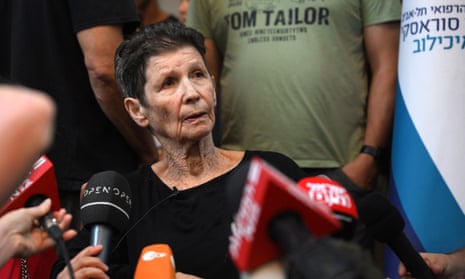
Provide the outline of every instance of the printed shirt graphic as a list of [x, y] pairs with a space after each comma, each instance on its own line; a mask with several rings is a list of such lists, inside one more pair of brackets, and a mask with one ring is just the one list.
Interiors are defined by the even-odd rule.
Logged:
[[258, 149], [279, 151], [291, 157], [302, 167], [337, 167], [351, 159], [358, 153], [364, 132], [364, 111], [368, 89], [367, 84], [366, 63], [363, 51], [363, 26], [400, 19], [400, 5], [398, 1], [374, 0], [367, 1], [351, 0], [242, 0], [219, 1], [211, 0], [197, 0], [192, 3], [188, 25], [197, 29], [208, 38], [213, 38], [224, 58], [223, 70], [221, 75], [222, 119], [224, 124], [223, 147], [235, 149]]

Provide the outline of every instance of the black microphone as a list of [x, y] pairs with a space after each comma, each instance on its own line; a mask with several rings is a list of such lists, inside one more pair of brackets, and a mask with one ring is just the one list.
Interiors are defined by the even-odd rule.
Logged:
[[[59, 242], [62, 238], [62, 232], [57, 223], [56, 220], [53, 215], [49, 212], [43, 216], [39, 218], [39, 224], [41, 228], [42, 229], [48, 232], [48, 234], [55, 242]], [[32, 207], [40, 205], [46, 198], [48, 197], [42, 194], [37, 194], [32, 196], [26, 201], [25, 206], [26, 207]]]
[[111, 241], [113, 234], [120, 234], [126, 229], [129, 219], [129, 214], [131, 207], [131, 196], [129, 184], [125, 178], [120, 174], [114, 171], [103, 171], [92, 176], [89, 180], [83, 192], [80, 209], [82, 224], [91, 231], [90, 245], [102, 245], [103, 249], [98, 256], [104, 263], [108, 262]]
[[401, 262], [405, 265], [408, 271], [416, 278], [428, 279], [432, 278], [436, 278], [434, 274], [424, 260], [415, 249], [403, 231], [405, 224], [401, 215], [398, 211], [381, 193], [376, 192], [372, 192], [359, 199], [358, 207], [360, 219], [364, 222], [368, 230], [376, 240], [387, 244], [399, 258]]

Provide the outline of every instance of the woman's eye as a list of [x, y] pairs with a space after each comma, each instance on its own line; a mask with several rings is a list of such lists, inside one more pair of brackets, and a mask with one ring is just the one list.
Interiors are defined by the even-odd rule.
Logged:
[[174, 80], [170, 78], [171, 79], [167, 79], [162, 83], [162, 87], [164, 88], [172, 86], [174, 84]]
[[199, 78], [201, 78], [205, 76], [204, 72], [200, 71], [196, 71], [195, 73], [194, 71], [194, 77]]

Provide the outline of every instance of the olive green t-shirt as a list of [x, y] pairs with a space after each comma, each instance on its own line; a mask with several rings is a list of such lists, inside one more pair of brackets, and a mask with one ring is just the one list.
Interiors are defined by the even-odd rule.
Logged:
[[269, 150], [286, 154], [298, 163], [299, 167], [338, 167], [352, 159], [358, 154], [364, 137], [368, 88], [368, 75], [363, 43], [363, 28], [370, 25], [399, 20], [401, 15], [400, 0], [230, 0], [191, 0], [187, 24], [215, 41], [220, 53], [224, 58], [220, 80], [221, 88], [221, 117], [223, 125], [222, 147], [230, 149]]

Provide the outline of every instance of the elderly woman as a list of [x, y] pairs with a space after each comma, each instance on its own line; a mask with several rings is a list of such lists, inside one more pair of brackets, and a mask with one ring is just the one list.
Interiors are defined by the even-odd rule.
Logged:
[[[228, 256], [228, 248], [232, 215], [226, 194], [229, 179], [241, 171], [241, 167], [254, 156], [259, 156], [296, 181], [305, 175], [299, 167], [286, 156], [271, 152], [225, 150], [214, 146], [212, 132], [215, 120], [214, 110], [216, 102], [214, 81], [207, 67], [202, 34], [179, 23], [166, 22], [147, 26], [121, 45], [117, 52], [116, 65], [117, 79], [125, 96], [124, 104], [131, 117], [138, 125], [148, 128], [161, 144], [163, 150], [161, 159], [152, 165], [143, 167], [126, 176], [132, 191], [132, 206], [128, 232], [110, 256], [108, 267], [95, 257], [102, 247], [86, 247], [90, 241], [88, 231], [83, 230], [70, 245], [70, 253], [75, 256], [71, 262], [77, 278], [132, 278], [141, 250], [150, 244], [165, 243], [171, 247], [176, 264], [177, 278], [238, 278], [238, 272]], [[57, 262], [52, 277], [67, 278], [68, 274], [62, 262]]]

